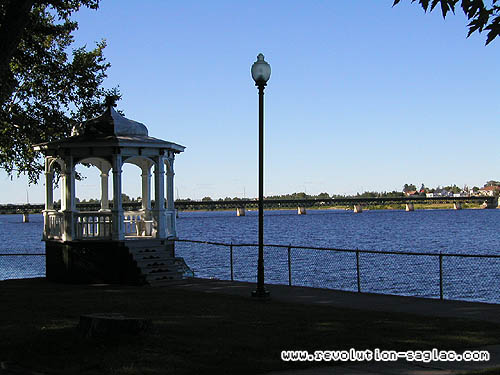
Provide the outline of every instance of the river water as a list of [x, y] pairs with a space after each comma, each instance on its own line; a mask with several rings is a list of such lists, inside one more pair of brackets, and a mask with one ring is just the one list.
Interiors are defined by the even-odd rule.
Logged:
[[[265, 244], [271, 244], [401, 252], [419, 252], [444, 255], [442, 259], [443, 289], [444, 298], [500, 303], [500, 259], [451, 257], [445, 254], [469, 254], [500, 255], [500, 210], [419, 210], [412, 212], [397, 210], [376, 210], [355, 214], [351, 211], [335, 210], [308, 210], [307, 215], [298, 215], [295, 210], [265, 211]], [[359, 284], [361, 291], [440, 298], [439, 256], [369, 254], [360, 252], [359, 257]], [[357, 291], [358, 286], [356, 254], [340, 252], [292, 248], [290, 255], [292, 284]], [[257, 243], [258, 227], [257, 212], [249, 211], [245, 217], [237, 217], [234, 211], [193, 212], [181, 212], [177, 222], [179, 238], [229, 243]], [[30, 223], [22, 223], [21, 215], [0, 215], [0, 253], [44, 253], [44, 245], [41, 239], [43, 220], [42, 215], [30, 215]], [[176, 243], [176, 255], [182, 256], [199, 277], [231, 279], [229, 247], [187, 243]], [[0, 257], [0, 279], [39, 276], [44, 274], [43, 257]], [[265, 247], [266, 282], [287, 284], [289, 280], [287, 249]], [[233, 247], [233, 273], [235, 280], [256, 281], [257, 247]]]

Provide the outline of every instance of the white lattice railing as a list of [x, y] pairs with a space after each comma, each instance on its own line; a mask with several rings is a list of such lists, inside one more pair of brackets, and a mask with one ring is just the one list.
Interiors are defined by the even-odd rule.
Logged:
[[125, 236], [132, 236], [151, 237], [153, 234], [153, 220], [146, 220], [145, 217], [144, 212], [138, 211], [128, 211], [124, 213], [124, 232]]
[[46, 238], [53, 239], [61, 239], [63, 231], [63, 214], [59, 212], [55, 211], [46, 212], [45, 221], [46, 219], [45, 234]]
[[75, 214], [76, 226], [75, 239], [110, 239], [112, 231], [112, 222], [111, 213], [106, 212], [85, 212]]
[[[73, 239], [112, 239], [113, 222], [111, 212], [79, 212], [74, 214], [75, 234]], [[155, 225], [155, 221], [146, 219], [147, 216], [142, 211], [128, 211], [124, 213], [123, 229], [125, 237], [155, 237], [156, 233]], [[45, 230], [46, 238], [51, 239], [62, 239], [64, 230], [64, 218], [61, 212], [54, 211], [46, 213], [46, 221]], [[165, 211], [167, 235], [170, 237], [176, 236], [175, 219], [175, 211]]]

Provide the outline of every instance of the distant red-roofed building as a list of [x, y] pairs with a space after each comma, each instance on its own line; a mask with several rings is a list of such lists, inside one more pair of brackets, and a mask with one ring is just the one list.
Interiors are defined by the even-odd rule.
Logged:
[[500, 186], [486, 186], [478, 190], [481, 195], [489, 196], [493, 196], [498, 195], [500, 194]]

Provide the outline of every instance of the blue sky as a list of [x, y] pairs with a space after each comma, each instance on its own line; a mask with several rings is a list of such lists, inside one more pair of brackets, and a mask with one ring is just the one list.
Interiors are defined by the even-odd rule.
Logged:
[[[392, 1], [293, 1], [152, 1], [103, 0], [98, 11], [82, 10], [76, 16], [80, 26], [74, 46], [86, 44], [89, 48], [102, 38], [107, 39], [106, 58], [112, 64], [105, 86], [119, 86], [124, 98], [117, 104], [127, 117], [147, 124], [150, 135], [178, 143], [188, 148], [176, 158], [176, 194], [181, 198], [257, 196], [258, 154], [257, 92], [250, 75], [250, 66], [261, 51], [272, 66], [272, 74], [265, 94], [265, 196], [295, 192], [349, 194], [367, 190], [401, 190], [405, 182], [431, 186], [452, 184], [478, 186], [491, 179], [499, 180], [500, 100], [500, 40], [484, 47], [485, 35], [474, 35], [466, 39], [467, 21], [461, 11], [444, 19], [438, 11], [428, 14], [408, 0], [392, 9]], [[27, 185], [24, 178], [11, 180], [1, 171], [2, 203], [25, 202]], [[100, 197], [96, 171], [90, 171], [86, 180], [76, 184], [79, 198]], [[139, 170], [131, 166], [124, 168], [124, 193], [138, 197], [140, 190]], [[30, 202], [43, 202], [43, 185], [29, 187]]]

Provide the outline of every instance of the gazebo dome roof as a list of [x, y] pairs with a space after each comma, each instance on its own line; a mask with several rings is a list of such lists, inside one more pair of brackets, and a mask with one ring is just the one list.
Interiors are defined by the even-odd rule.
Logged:
[[83, 122], [72, 129], [72, 136], [82, 135], [85, 136], [148, 136], [148, 131], [145, 125], [139, 122], [126, 118], [116, 111], [114, 110], [113, 106], [109, 105], [104, 113], [97, 117]]
[[34, 145], [34, 149], [38, 151], [57, 150], [62, 148], [67, 149], [80, 149], [79, 153], [83, 153], [83, 149], [87, 148], [87, 152], [96, 152], [96, 148], [107, 149], [99, 153], [104, 153], [108, 152], [110, 147], [129, 147], [136, 148], [135, 152], [140, 155], [143, 148], [163, 150], [169, 150], [175, 153], [184, 152], [185, 146], [148, 136], [148, 130], [144, 124], [126, 118], [114, 110], [112, 102], [107, 100], [107, 107], [104, 113], [92, 119], [83, 122], [73, 127], [72, 132], [70, 137], [55, 140]]

